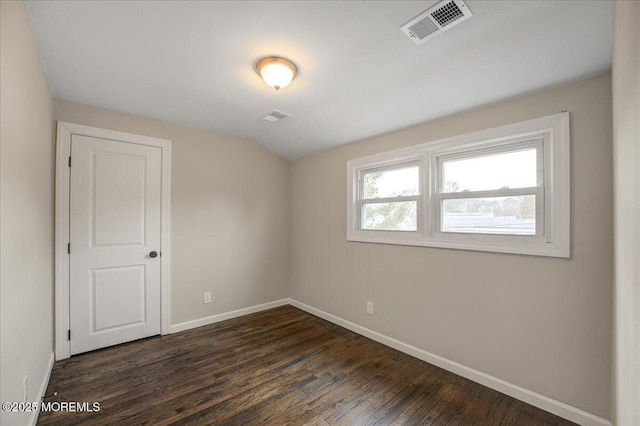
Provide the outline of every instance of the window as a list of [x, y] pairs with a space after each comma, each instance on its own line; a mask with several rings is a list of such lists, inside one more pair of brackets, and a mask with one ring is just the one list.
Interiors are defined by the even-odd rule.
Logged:
[[543, 149], [544, 143], [542, 139], [498, 146], [493, 148], [473, 150], [459, 154], [437, 156], [438, 164], [438, 190], [435, 199], [437, 206], [436, 216], [437, 224], [437, 232], [447, 232], [504, 235], [542, 235], [543, 212], [536, 212], [536, 206], [543, 206], [544, 186]]
[[351, 241], [415, 245], [563, 257], [569, 257], [569, 113], [560, 114], [429, 143], [348, 162], [348, 220], [347, 239]]
[[417, 231], [418, 205], [421, 193], [420, 188], [419, 164], [411, 163], [405, 163], [399, 165], [363, 170], [361, 174], [360, 197], [360, 205], [361, 217], [360, 228], [364, 230], [410, 231]]

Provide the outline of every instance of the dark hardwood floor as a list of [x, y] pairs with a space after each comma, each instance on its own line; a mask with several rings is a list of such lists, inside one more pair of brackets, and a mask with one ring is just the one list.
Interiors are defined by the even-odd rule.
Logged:
[[409, 424], [468, 425], [568, 425], [572, 423], [356, 334], [292, 307], [286, 306], [172, 335], [151, 338], [79, 355], [55, 364], [46, 394], [57, 391], [58, 395], [45, 401], [100, 402], [100, 411], [90, 413], [44, 412], [39, 415], [38, 425], [212, 425], [304, 425], [372, 425]]

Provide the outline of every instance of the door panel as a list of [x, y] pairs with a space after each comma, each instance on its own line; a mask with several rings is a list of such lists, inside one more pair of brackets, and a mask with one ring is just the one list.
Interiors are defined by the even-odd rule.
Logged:
[[[146, 157], [142, 156], [124, 155], [98, 151], [93, 153], [94, 172], [92, 193], [93, 197], [93, 227], [92, 232], [93, 246], [136, 245], [144, 245], [144, 225], [145, 199]], [[122, 192], [122, 187], [127, 190]]]
[[160, 251], [161, 201], [161, 148], [77, 135], [73, 135], [71, 141], [72, 165], [70, 183], [70, 301], [71, 355], [154, 335], [160, 333], [160, 277], [161, 257], [150, 258], [150, 251]]
[[145, 319], [145, 264], [126, 267], [93, 269], [92, 274], [91, 301], [94, 314], [91, 319], [92, 323], [91, 331], [95, 333], [144, 323]]

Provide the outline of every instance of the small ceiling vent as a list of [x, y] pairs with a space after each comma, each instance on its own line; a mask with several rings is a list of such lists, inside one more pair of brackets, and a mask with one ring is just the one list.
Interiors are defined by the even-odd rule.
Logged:
[[274, 111], [262, 118], [266, 121], [273, 123], [282, 119], [290, 116], [291, 115], [278, 110], [274, 110]]
[[473, 14], [462, 0], [445, 0], [433, 6], [412, 19], [401, 27], [401, 31], [405, 33], [409, 38], [419, 45], [428, 39], [437, 35], [470, 18]]

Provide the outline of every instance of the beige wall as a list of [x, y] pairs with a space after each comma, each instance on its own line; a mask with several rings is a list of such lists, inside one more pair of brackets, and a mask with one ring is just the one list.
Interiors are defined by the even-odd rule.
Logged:
[[[289, 165], [287, 161], [257, 144], [248, 140], [71, 102], [55, 99], [54, 117], [58, 120], [172, 140], [171, 233], [172, 256], [171, 263], [171, 323], [175, 324], [276, 300], [287, 297], [288, 225], [289, 221], [288, 198]], [[212, 304], [203, 304], [204, 291], [212, 291]]]
[[[292, 232], [290, 251], [290, 296], [302, 302], [435, 354], [605, 418], [610, 415], [612, 261], [613, 239], [611, 84], [610, 75], [599, 77], [459, 114], [336, 149], [293, 162], [291, 170]], [[572, 258], [568, 259], [350, 242], [346, 241], [346, 162], [352, 159], [397, 148], [557, 113], [563, 110], [570, 110], [572, 139]], [[375, 302], [375, 316], [368, 316], [365, 311], [366, 300]]]
[[[1, 1], [0, 6], [0, 138], [1, 142], [0, 219], [0, 289], [1, 335], [0, 339], [1, 375], [0, 400], [22, 402], [23, 376], [29, 377], [29, 401], [35, 401], [53, 350], [53, 156], [53, 101], [23, 3]], [[30, 413], [9, 413], [1, 411], [0, 420], [1, 425], [27, 425]]]
[[640, 25], [640, 1], [616, 1], [615, 6], [615, 23], [613, 65], [612, 73], [613, 83], [615, 195], [616, 282], [615, 287], [616, 324], [615, 369], [615, 393], [614, 414], [617, 425], [640, 425], [640, 199]]

